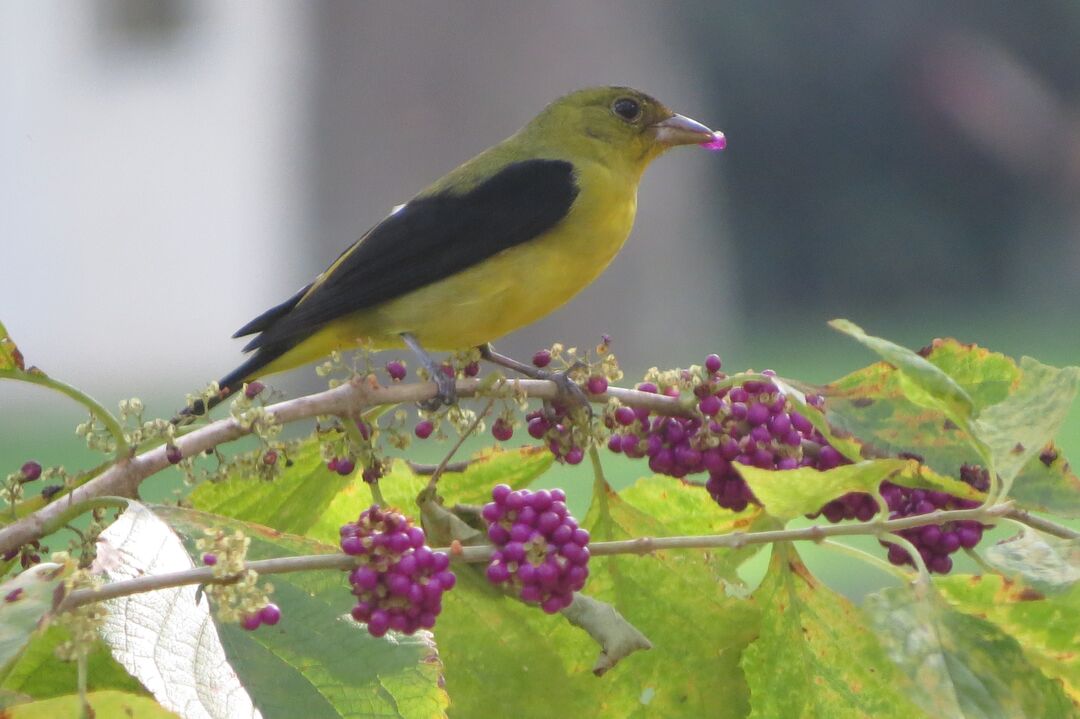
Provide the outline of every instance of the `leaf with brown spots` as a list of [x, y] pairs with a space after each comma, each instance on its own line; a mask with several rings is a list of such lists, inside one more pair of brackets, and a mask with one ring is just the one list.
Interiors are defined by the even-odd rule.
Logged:
[[25, 371], [24, 359], [16, 344], [10, 337], [4, 325], [0, 322], [0, 371], [6, 370], [13, 371]]
[[[1042, 719], [1066, 719], [1075, 716], [1074, 707], [1059, 683], [1044, 676], [1045, 667], [1032, 661], [1022, 638], [1010, 630], [1006, 633], [993, 622], [952, 609], [952, 587], [995, 595], [997, 577], [987, 577], [981, 582], [972, 582], [970, 577], [956, 576], [935, 582], [950, 597], [948, 602], [932, 587], [923, 588], [920, 596], [909, 587], [890, 588], [866, 598], [864, 609], [890, 658], [919, 689], [911, 696], [930, 716], [962, 719], [969, 717], [1038, 717]], [[1080, 615], [1073, 611], [1073, 619], [1058, 627], [1058, 631], [1070, 629]], [[977, 610], [990, 616], [993, 606], [980, 604]], [[1042, 602], [1026, 602], [1014, 606], [1038, 607]]]
[[1031, 588], [995, 575], [986, 575], [981, 582], [971, 582], [962, 576], [939, 578], [935, 583], [951, 605], [962, 612], [979, 616], [1015, 639], [1027, 660], [1047, 676], [1059, 681], [1076, 706], [1080, 708], [1080, 647], [1077, 639], [1080, 635], [1080, 584], [1073, 584], [1069, 590], [1046, 596]]
[[909, 698], [916, 688], [890, 663], [874, 634], [869, 630], [860, 610], [813, 578], [791, 545], [775, 544], [768, 573], [752, 597], [761, 605], [762, 617], [759, 636], [744, 652], [740, 663], [751, 691], [751, 719], [772, 719], [777, 717], [882, 718], [912, 719], [925, 716]]
[[982, 553], [989, 564], [1007, 575], [1018, 575], [1026, 584], [1047, 593], [1063, 591], [1080, 581], [1080, 539], [1065, 540], [1040, 533], [1025, 526], [1020, 534], [987, 547]]
[[0, 585], [0, 676], [6, 675], [11, 665], [36, 635], [45, 618], [52, 612], [54, 592], [62, 586], [62, 578], [57, 573], [61, 568], [59, 564], [45, 563], [30, 567]]
[[[993, 450], [1000, 475], [1013, 480], [1012, 496], [1027, 507], [1066, 516], [1080, 516], [1080, 480], [1069, 470], [1067, 462], [1048, 444], [1075, 394], [1076, 368], [1057, 370], [1025, 358], [1020, 365], [1004, 355], [952, 340], [935, 340], [926, 352], [926, 361], [951, 377], [971, 398], [978, 421], [970, 424]], [[980, 452], [941, 408], [927, 408], [908, 397], [898, 369], [881, 361], [818, 389], [826, 398], [826, 418], [832, 426], [857, 438], [863, 445], [863, 457], [888, 457], [916, 453], [937, 473], [957, 478], [961, 464], [985, 464]]]

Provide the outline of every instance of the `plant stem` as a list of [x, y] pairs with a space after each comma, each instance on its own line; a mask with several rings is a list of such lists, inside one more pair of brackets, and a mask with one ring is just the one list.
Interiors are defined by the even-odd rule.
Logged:
[[7, 378], [43, 386], [63, 394], [87, 408], [89, 412], [101, 422], [113, 437], [116, 443], [115, 458], [121, 460], [130, 455], [131, 449], [125, 438], [123, 429], [119, 421], [101, 404], [85, 393], [72, 386], [41, 373], [28, 371], [8, 370], [0, 370], [0, 379]]
[[[851, 535], [881, 535], [911, 527], [962, 520], [984, 520], [999, 516], [1008, 509], [1008, 505], [998, 505], [988, 510], [976, 509], [941, 511], [880, 522], [868, 522], [744, 533], [666, 537], [641, 537], [636, 539], [591, 543], [589, 547], [592, 556], [627, 554], [647, 554], [660, 550], [715, 548], [741, 548], [748, 545], [792, 541], [806, 541], [821, 542], [825, 537]], [[107, 600], [144, 592], [193, 584], [225, 584], [234, 582], [239, 578], [235, 575], [223, 577], [215, 576], [211, 567], [201, 567], [164, 574], [145, 576], [113, 583], [96, 588], [75, 590], [64, 599], [59, 608], [62, 612], [90, 602]], [[261, 575], [330, 569], [347, 570], [356, 566], [356, 557], [337, 553], [287, 557], [247, 562], [245, 566]], [[434, 551], [448, 552], [455, 561], [477, 563], [488, 561], [495, 548], [490, 545], [464, 546], [456, 553], [445, 547]]]
[[1012, 507], [1002, 516], [1054, 536], [1065, 539], [1080, 539], [1080, 532], [1068, 527], [1034, 515], [1028, 511], [1016, 507]]
[[446, 470], [451, 460], [462, 445], [477, 429], [482, 420], [491, 410], [495, 402], [495, 398], [491, 398], [487, 403], [482, 411], [478, 412], [475, 418], [454, 444], [431, 474], [427, 486], [428, 491], [434, 491], [438, 481]]

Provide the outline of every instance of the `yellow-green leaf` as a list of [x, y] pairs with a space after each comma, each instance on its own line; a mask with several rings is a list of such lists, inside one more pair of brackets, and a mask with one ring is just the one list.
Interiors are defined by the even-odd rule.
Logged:
[[[991, 450], [997, 474], [1002, 478], [1003, 487], [1006, 491], [1027, 463], [1037, 458], [1044, 446], [1052, 440], [1065, 420], [1076, 395], [1080, 377], [1080, 367], [1056, 368], [1042, 364], [1028, 357], [1023, 357], [1020, 364], [1022, 374], [1018, 387], [999, 403], [989, 406], [979, 414], [976, 427], [981, 439]], [[1017, 485], [1018, 498], [1022, 500], [1025, 489], [1022, 484]]]
[[899, 381], [902, 390], [909, 400], [921, 406], [940, 410], [961, 427], [967, 427], [975, 408], [974, 400], [953, 378], [925, 358], [914, 352], [884, 339], [868, 335], [858, 326], [846, 320], [838, 319], [829, 323], [833, 328], [850, 336], [879, 355], [900, 372]]
[[[113, 690], [87, 692], [87, 701], [98, 719], [178, 719], [179, 715], [165, 709], [150, 697]], [[77, 693], [16, 705], [8, 708], [4, 716], [13, 719], [56, 719], [82, 716], [82, 703]]]
[[790, 544], [775, 544], [767, 576], [753, 595], [762, 612], [758, 638], [744, 651], [741, 663], [751, 695], [751, 719], [771, 719], [781, 717], [812, 717], [876, 719], [914, 719], [925, 715], [909, 699], [915, 690], [910, 681], [889, 662], [875, 635], [868, 628], [860, 610], [839, 594], [834, 593], [812, 576]]
[[12, 370], [21, 371], [25, 369], [23, 357], [16, 344], [11, 338], [3, 324], [0, 322], [0, 371], [5, 370]]
[[885, 590], [866, 599], [864, 609], [892, 661], [898, 665], [919, 690], [910, 695], [930, 716], [963, 719], [969, 717], [1063, 719], [1075, 716], [1075, 708], [1058, 683], [1047, 678], [1029, 659], [1018, 641], [986, 620], [956, 611], [932, 588], [923, 588], [922, 597], [906, 587]]
[[996, 575], [954, 576], [938, 578], [935, 583], [949, 603], [957, 609], [990, 622], [1017, 641], [1025, 657], [1046, 675], [1062, 682], [1065, 690], [1076, 704], [1080, 707], [1080, 654], [1077, 650], [1080, 636], [1080, 585], [1075, 584], [1067, 591], [1047, 596], [1028, 586]]

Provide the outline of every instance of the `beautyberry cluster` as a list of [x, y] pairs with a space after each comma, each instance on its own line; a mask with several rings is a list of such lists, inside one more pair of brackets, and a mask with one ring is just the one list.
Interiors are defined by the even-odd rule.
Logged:
[[[721, 507], [740, 512], [755, 500], [748, 484], [739, 476], [733, 462], [771, 470], [785, 470], [808, 466], [823, 470], [830, 469], [846, 461], [814, 427], [808, 418], [795, 409], [785, 394], [771, 380], [749, 380], [737, 385], [725, 385], [719, 356], [709, 355], [699, 376], [686, 369], [679, 374], [679, 382], [691, 388], [698, 400], [699, 415], [691, 417], [651, 416], [647, 408], [620, 406], [610, 415], [609, 424], [614, 431], [608, 442], [608, 448], [632, 458], [647, 457], [651, 471], [680, 478], [707, 471], [706, 489]], [[656, 383], [646, 382], [637, 386], [641, 392], [661, 392]], [[665, 386], [663, 392], [671, 396], [680, 395], [679, 384]], [[807, 397], [808, 403], [818, 409], [823, 399], [816, 397]], [[766, 369], [761, 374], [769, 379], [776, 374]]]
[[[961, 548], [972, 549], [981, 541], [984, 529], [988, 527], [975, 520], [949, 521], [941, 525], [928, 525], [897, 531], [899, 535], [909, 540], [916, 548], [930, 572], [944, 574], [951, 570], [953, 563], [950, 555]], [[971, 509], [979, 505], [978, 501], [959, 498], [943, 492], [901, 487], [885, 481], [880, 492], [890, 508], [890, 519], [926, 514], [939, 510]], [[989, 488], [989, 472], [978, 465], [964, 464], [960, 471], [960, 479], [974, 488], [985, 493]], [[914, 564], [907, 550], [894, 543], [881, 542], [888, 548], [888, 560], [895, 565]]]
[[582, 589], [588, 576], [589, 534], [568, 514], [563, 490], [512, 490], [508, 485], [500, 484], [492, 489], [492, 501], [483, 507], [483, 517], [489, 523], [488, 538], [496, 547], [486, 571], [487, 578], [494, 584], [512, 588], [523, 601], [538, 604], [547, 613], [556, 613], [573, 602], [573, 592]]
[[455, 585], [456, 577], [449, 569], [449, 557], [445, 553], [432, 551], [425, 543], [425, 533], [402, 514], [374, 505], [361, 513], [357, 521], [345, 524], [340, 531], [340, 545], [344, 553], [358, 557], [358, 564], [348, 575], [357, 603], [352, 610], [353, 619], [366, 623], [369, 634], [381, 638], [390, 629], [409, 635], [421, 628], [432, 629], [441, 610], [442, 593]]
[[525, 415], [527, 433], [535, 439], [543, 440], [558, 461], [571, 465], [580, 464], [584, 458], [586, 442], [580, 428], [571, 419], [568, 408], [560, 402], [552, 402], [544, 407], [530, 412]]
[[275, 604], [269, 603], [256, 612], [244, 616], [241, 620], [241, 626], [246, 630], [253, 631], [263, 625], [271, 626], [275, 625], [280, 621], [282, 614], [280, 608]]

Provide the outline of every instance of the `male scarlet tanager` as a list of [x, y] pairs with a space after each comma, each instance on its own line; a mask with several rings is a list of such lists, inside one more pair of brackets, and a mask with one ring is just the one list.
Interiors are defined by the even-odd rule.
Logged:
[[254, 378], [299, 366], [366, 339], [377, 350], [408, 344], [430, 364], [422, 349], [454, 350], [483, 345], [544, 316], [567, 302], [601, 273], [624, 244], [635, 217], [637, 187], [646, 165], [666, 150], [676, 145], [703, 144], [718, 149], [724, 146], [723, 135], [676, 113], [650, 96], [625, 86], [582, 89], [555, 100], [518, 132], [451, 171], [369, 230], [308, 286], [246, 324], [234, 336], [256, 335], [243, 349], [253, 352], [241, 366], [220, 380], [220, 400]]

